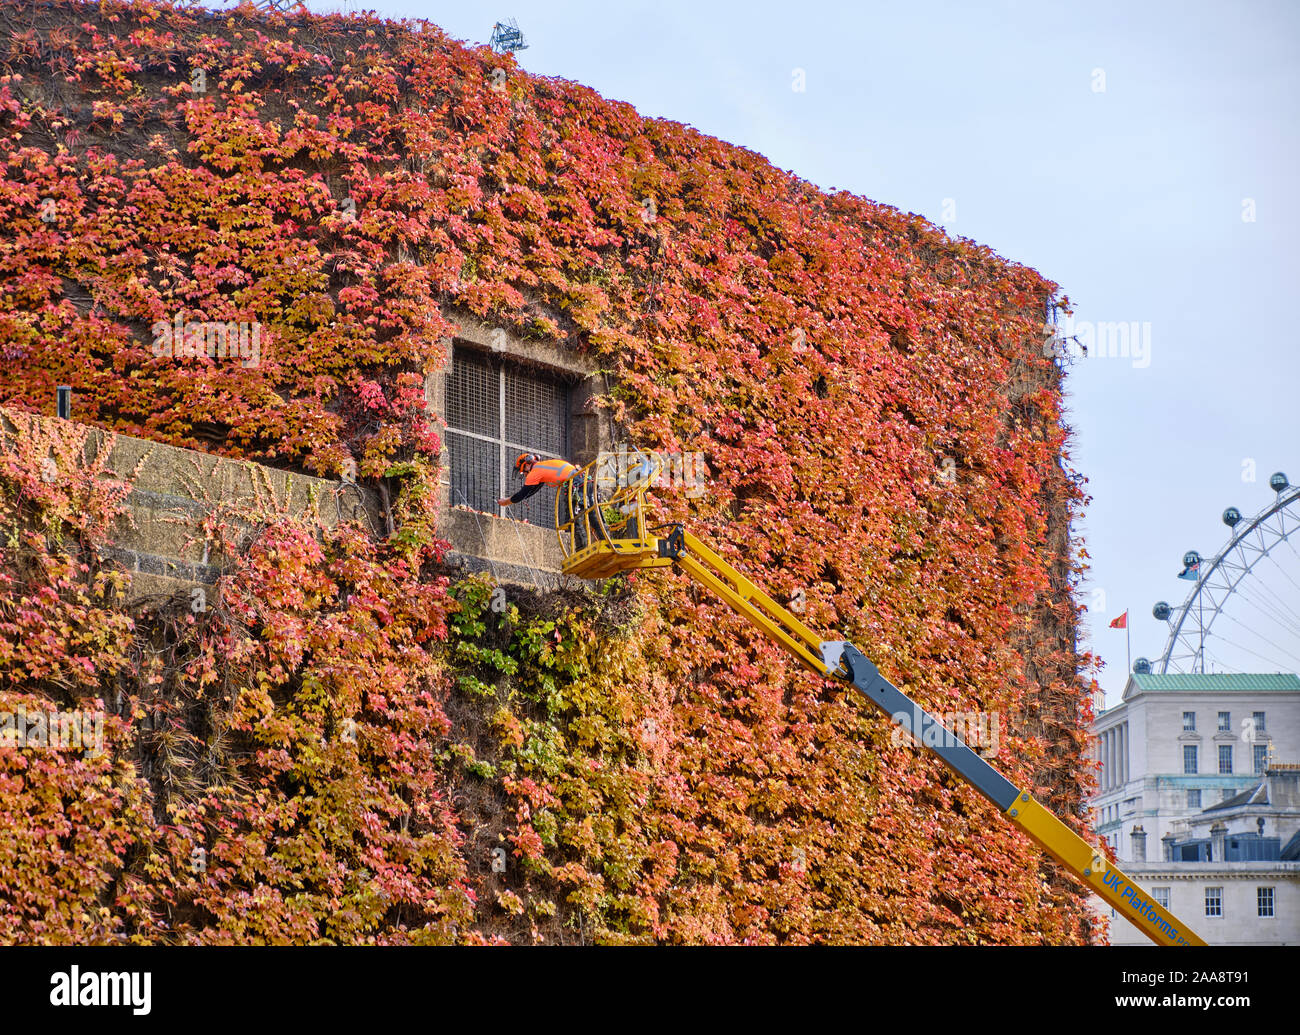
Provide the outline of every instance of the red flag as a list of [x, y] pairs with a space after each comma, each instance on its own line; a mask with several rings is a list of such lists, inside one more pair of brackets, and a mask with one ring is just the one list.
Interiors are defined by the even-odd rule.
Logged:
[[1127, 616], [1127, 610], [1123, 614], [1109, 623], [1109, 628], [1124, 629], [1126, 628]]

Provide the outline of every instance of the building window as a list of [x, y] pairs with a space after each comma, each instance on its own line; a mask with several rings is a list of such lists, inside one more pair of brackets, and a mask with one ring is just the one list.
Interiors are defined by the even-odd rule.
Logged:
[[1195, 731], [1196, 727], [1195, 716], [1195, 711], [1185, 711], [1183, 714], [1183, 727], [1184, 731]]
[[1260, 917], [1274, 917], [1274, 887], [1257, 887], [1257, 915]]
[[1225, 788], [1220, 791], [1220, 802], [1225, 801], [1234, 795], [1231, 788]]
[[1220, 711], [1218, 714], [1218, 730], [1230, 732], [1232, 728], [1231, 723], [1230, 711]]
[[1183, 750], [1183, 756], [1184, 774], [1195, 774], [1198, 772], [1197, 745], [1184, 745]]
[[1170, 898], [1170, 891], [1169, 887], [1153, 887], [1152, 892], [1157, 904], [1166, 910], [1170, 908], [1169, 904]]
[[1262, 732], [1267, 728], [1265, 722], [1266, 714], [1262, 711], [1252, 713], [1254, 727], [1257, 732]]
[[1200, 789], [1187, 790], [1187, 808], [1201, 809], [1202, 805], [1202, 793]]
[[1218, 752], [1219, 774], [1230, 774], [1233, 772], [1232, 759], [1232, 745], [1225, 744], [1218, 747]]
[[1268, 754], [1268, 744], [1252, 744], [1253, 768], [1254, 773], [1263, 774], [1267, 768]]
[[[512, 482], [515, 458], [521, 453], [532, 452], [544, 457], [566, 457], [568, 442], [569, 385], [555, 375], [491, 355], [457, 346], [453, 349], [452, 364], [446, 387], [447, 446], [451, 462], [451, 503], [497, 515], [497, 498], [511, 495], [522, 483]], [[512, 518], [549, 528], [554, 528], [554, 498], [551, 492], [541, 492], [507, 511]]]
[[1222, 900], [1222, 887], [1207, 887], [1205, 890], [1205, 915], [1208, 917], [1223, 917]]

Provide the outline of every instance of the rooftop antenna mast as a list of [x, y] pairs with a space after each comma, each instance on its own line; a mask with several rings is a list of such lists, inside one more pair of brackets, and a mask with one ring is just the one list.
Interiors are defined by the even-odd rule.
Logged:
[[499, 21], [494, 24], [490, 42], [491, 49], [496, 53], [515, 52], [529, 47], [515, 20], [511, 18], [503, 22]]

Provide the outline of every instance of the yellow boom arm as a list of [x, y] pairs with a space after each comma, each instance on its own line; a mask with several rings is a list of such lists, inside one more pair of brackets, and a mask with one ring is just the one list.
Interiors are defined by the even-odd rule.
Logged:
[[669, 532], [660, 537], [645, 525], [645, 494], [659, 473], [654, 463], [639, 453], [605, 454], [557, 492], [557, 532], [565, 556], [564, 573], [589, 578], [602, 578], [630, 569], [676, 566], [712, 592], [811, 671], [829, 680], [852, 683], [875, 707], [990, 801], [1006, 818], [1158, 945], [1206, 945], [1190, 928], [1157, 903], [1153, 897], [1028, 793], [1018, 788], [895, 686], [851, 643], [825, 640], [680, 525], [665, 526]]

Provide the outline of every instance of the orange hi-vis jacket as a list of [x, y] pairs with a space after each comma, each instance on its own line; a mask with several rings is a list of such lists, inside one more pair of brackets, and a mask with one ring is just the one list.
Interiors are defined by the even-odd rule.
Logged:
[[543, 485], [561, 485], [578, 475], [580, 468], [562, 459], [554, 458], [536, 462], [526, 475], [524, 487], [510, 497], [512, 504], [521, 502], [539, 491]]

